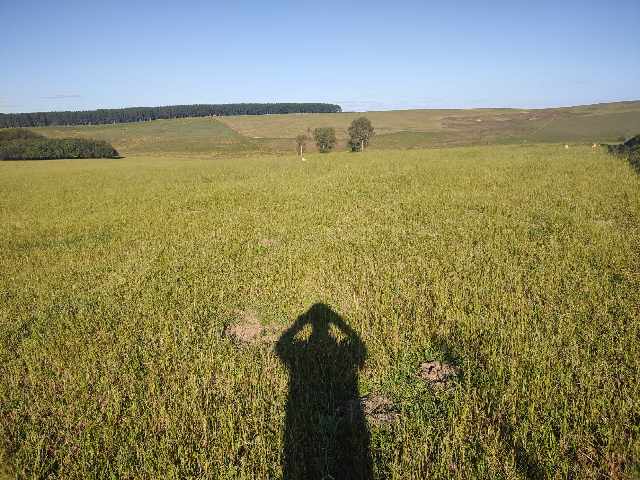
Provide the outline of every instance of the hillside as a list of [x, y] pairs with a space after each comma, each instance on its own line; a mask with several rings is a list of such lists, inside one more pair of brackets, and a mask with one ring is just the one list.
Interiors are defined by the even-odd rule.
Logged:
[[45, 127], [33, 129], [54, 138], [71, 137], [93, 138], [108, 141], [125, 155], [139, 154], [170, 155], [212, 154], [254, 151], [260, 149], [260, 142], [241, 135], [214, 117], [179, 119], [105, 125]]
[[353, 119], [364, 114], [370, 118], [378, 132], [371, 145], [375, 149], [432, 147], [516, 143], [578, 143], [611, 142], [640, 132], [640, 102], [620, 102], [606, 104], [550, 109], [473, 109], [465, 110], [443, 109], [405, 110], [361, 113], [256, 115], [178, 119], [108, 125], [43, 127], [36, 130], [53, 137], [88, 137], [108, 141], [123, 154], [212, 154], [229, 153], [290, 151], [294, 149], [294, 137], [301, 133], [310, 133], [315, 127], [328, 126], [336, 128], [340, 149], [345, 147], [346, 130]]
[[353, 118], [365, 115], [372, 120], [378, 135], [371, 146], [382, 148], [455, 145], [465, 145], [487, 143], [556, 142], [589, 142], [612, 141], [622, 136], [631, 136], [640, 130], [640, 102], [619, 102], [614, 103], [562, 108], [540, 109], [470, 109], [466, 110], [440, 109], [406, 110], [357, 113], [299, 115], [274, 115], [262, 118], [247, 116], [226, 116], [222, 121], [241, 134], [254, 138], [292, 138], [308, 129], [325, 126], [335, 127], [339, 138], [345, 140], [346, 130]]

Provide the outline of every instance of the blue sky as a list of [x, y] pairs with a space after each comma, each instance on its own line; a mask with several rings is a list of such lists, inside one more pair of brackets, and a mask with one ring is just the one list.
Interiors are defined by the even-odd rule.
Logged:
[[0, 112], [71, 110], [131, 106], [262, 101], [323, 101], [341, 104], [345, 110], [407, 108], [515, 106], [540, 107], [640, 99], [640, 0], [528, 1], [397, 1], [393, 2], [275, 1], [118, 1], [0, 1]]

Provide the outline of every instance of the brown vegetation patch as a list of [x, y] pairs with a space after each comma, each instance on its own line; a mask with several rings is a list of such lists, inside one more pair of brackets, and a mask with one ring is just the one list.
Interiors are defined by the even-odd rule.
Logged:
[[443, 362], [437, 361], [429, 361], [421, 364], [419, 369], [418, 376], [420, 378], [430, 385], [435, 388], [444, 388], [452, 380], [458, 377], [460, 370], [457, 366]]
[[254, 345], [264, 343], [270, 343], [276, 341], [280, 332], [280, 327], [276, 325], [262, 325], [256, 313], [250, 309], [246, 311], [237, 311], [237, 320], [225, 329], [224, 334], [227, 337], [234, 343], [238, 345]]
[[384, 395], [371, 394], [357, 399], [350, 400], [343, 405], [339, 406], [337, 411], [338, 415], [346, 417], [351, 421], [355, 420], [361, 411], [370, 423], [378, 425], [382, 425], [394, 423], [399, 419], [400, 415], [396, 410], [392, 401]]

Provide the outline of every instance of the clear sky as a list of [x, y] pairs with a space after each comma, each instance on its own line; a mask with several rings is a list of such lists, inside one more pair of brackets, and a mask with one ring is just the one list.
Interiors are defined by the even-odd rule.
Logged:
[[323, 101], [341, 104], [345, 110], [423, 107], [553, 106], [640, 99], [640, 0], [414, 1], [240, 1], [138, 1], [0, 0], [0, 112], [64, 110], [179, 104], [280, 101]]

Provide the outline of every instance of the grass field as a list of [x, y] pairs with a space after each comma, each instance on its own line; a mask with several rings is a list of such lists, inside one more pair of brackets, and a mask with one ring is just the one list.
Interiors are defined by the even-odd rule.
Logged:
[[[335, 127], [338, 140], [338, 149], [346, 150], [346, 130], [353, 119], [365, 115], [371, 119], [377, 133], [371, 144], [372, 149], [404, 149], [491, 144], [556, 143], [578, 143], [587, 144], [616, 141], [621, 137], [628, 137], [640, 131], [640, 101], [615, 103], [554, 109], [527, 110], [511, 109], [421, 110], [328, 114], [301, 114], [178, 119], [126, 124], [38, 128], [33, 130], [50, 137], [84, 137], [109, 141], [123, 155], [149, 154], [174, 158], [180, 156], [241, 155], [259, 153], [279, 153], [295, 151], [295, 136], [306, 132], [310, 138], [315, 127]], [[312, 140], [308, 142], [308, 150], [315, 150]]]
[[[366, 116], [372, 121], [378, 135], [372, 144], [374, 148], [420, 147], [504, 143], [543, 142], [578, 142], [587, 143], [613, 141], [622, 136], [631, 136], [640, 130], [640, 102], [620, 102], [614, 103], [574, 107], [526, 110], [522, 109], [410, 110], [367, 112]], [[263, 118], [251, 116], [221, 117], [222, 121], [238, 132], [250, 138], [294, 138], [297, 134], [319, 127], [335, 127], [338, 139], [345, 140], [347, 128], [353, 119], [364, 114], [358, 113], [335, 114], [274, 115]], [[398, 134], [403, 135], [407, 143], [398, 142]]]
[[[640, 178], [624, 161], [586, 147], [561, 148], [557, 145], [480, 146], [429, 150], [312, 154], [302, 163], [293, 156], [252, 153], [246, 119], [222, 119], [245, 136], [240, 136], [213, 119], [183, 120], [185, 145], [175, 145], [159, 123], [46, 130], [109, 139], [128, 156], [120, 160], [0, 162], [0, 462], [8, 478], [317, 478], [340, 469], [338, 460], [350, 444], [339, 436], [345, 420], [335, 412], [337, 399], [317, 385], [321, 376], [341, 376], [340, 349], [358, 345], [366, 360], [352, 376], [358, 395], [380, 394], [392, 399], [399, 417], [394, 424], [362, 426], [360, 445], [375, 478], [594, 478], [638, 478], [640, 468]], [[279, 335], [316, 304], [326, 305], [345, 325], [329, 352], [319, 352], [318, 362], [287, 363], [283, 341], [240, 346], [223, 334], [229, 325], [250, 316]], [[433, 389], [415, 376], [421, 362], [436, 359], [458, 365], [462, 374], [445, 389]], [[234, 147], [223, 151], [209, 138], [212, 130]], [[410, 135], [407, 124], [390, 135]], [[307, 327], [302, 338], [315, 338]]]
[[148, 122], [84, 126], [52, 127], [33, 129], [53, 138], [82, 137], [108, 141], [121, 152], [127, 155], [143, 154], [152, 154], [156, 156], [182, 156], [223, 154], [252, 151], [258, 151], [259, 143], [239, 134], [214, 118], [205, 117], [167, 120], [159, 120]]

